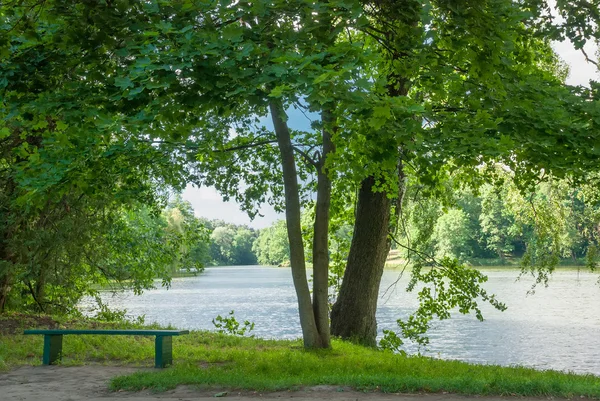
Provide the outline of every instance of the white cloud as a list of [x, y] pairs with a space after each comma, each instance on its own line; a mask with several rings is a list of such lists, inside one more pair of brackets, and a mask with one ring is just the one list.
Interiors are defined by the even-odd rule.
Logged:
[[[566, 82], [571, 85], [576, 85], [589, 86], [589, 80], [596, 80], [600, 79], [597, 68], [594, 64], [587, 62], [583, 54], [580, 50], [576, 50], [571, 42], [567, 40], [562, 42], [554, 42], [552, 45], [555, 50], [558, 54], [570, 67], [570, 72]], [[588, 56], [593, 59], [597, 51], [597, 47], [592, 43], [588, 43], [584, 48]]]
[[284, 216], [275, 212], [269, 205], [263, 205], [259, 213], [264, 216], [257, 216], [252, 221], [245, 212], [241, 211], [239, 206], [236, 202], [232, 201], [225, 202], [217, 191], [213, 188], [204, 187], [200, 188], [188, 185], [182, 195], [183, 199], [189, 201], [194, 209], [196, 216], [211, 219], [220, 219], [230, 223], [239, 224], [245, 224], [255, 228], [263, 228], [269, 226], [275, 221], [284, 218]]
[[188, 192], [191, 194], [200, 201], [210, 201], [215, 202], [221, 201], [221, 196], [217, 192], [217, 191], [212, 188], [205, 187], [197, 188], [198, 187], [187, 186], [185, 194]]
[[[552, 45], [554, 49], [558, 54], [570, 67], [570, 72], [566, 84], [573, 85], [589, 86], [589, 80], [597, 80], [600, 78], [597, 67], [594, 64], [587, 62], [581, 50], [576, 50], [571, 41], [568, 39], [562, 42], [553, 42]], [[590, 59], [597, 60], [596, 54], [599, 48], [595, 44], [590, 41], [584, 46], [584, 50]], [[556, 8], [556, 0], [550, 0], [549, 5], [551, 8], [551, 13], [559, 24], [565, 21], [559, 14]]]

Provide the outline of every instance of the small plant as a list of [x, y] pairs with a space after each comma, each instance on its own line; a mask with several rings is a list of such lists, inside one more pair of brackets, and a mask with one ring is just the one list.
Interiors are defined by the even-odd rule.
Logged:
[[240, 327], [240, 324], [237, 320], [234, 315], [234, 310], [229, 311], [229, 316], [223, 317], [219, 315], [212, 320], [213, 325], [217, 328], [217, 332], [225, 334], [240, 336], [244, 336], [246, 332], [251, 332], [254, 328], [254, 323], [247, 320], [244, 321], [243, 327]]
[[96, 297], [96, 302], [98, 306], [96, 314], [91, 318], [94, 320], [113, 323], [129, 323], [141, 326], [145, 325], [145, 315], [135, 317], [127, 316], [127, 309], [111, 309], [104, 303], [100, 297]]
[[97, 312], [93, 318], [93, 319], [108, 322], [123, 322], [127, 320], [126, 317], [127, 309], [111, 309], [104, 303], [102, 301], [100, 297], [96, 297], [96, 302], [98, 306]]
[[397, 333], [391, 330], [383, 330], [384, 336], [379, 342], [379, 346], [381, 349], [388, 350], [398, 353], [406, 357], [406, 352], [402, 348], [404, 343], [402, 339], [397, 335]]

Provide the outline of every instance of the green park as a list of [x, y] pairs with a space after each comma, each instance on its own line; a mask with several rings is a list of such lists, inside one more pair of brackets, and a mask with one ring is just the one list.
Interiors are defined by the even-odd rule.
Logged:
[[431, 401], [458, 401], [467, 397], [539, 399], [600, 398], [600, 275], [600, 0], [255, 0], [0, 0], [0, 398], [10, 400], [137, 399], [280, 398], [385, 401], [421, 397]]

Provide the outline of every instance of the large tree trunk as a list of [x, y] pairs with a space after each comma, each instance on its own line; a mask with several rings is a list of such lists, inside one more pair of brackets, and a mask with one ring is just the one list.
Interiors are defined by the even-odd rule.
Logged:
[[272, 101], [269, 105], [280, 151], [284, 183], [287, 229], [290, 248], [290, 259], [293, 281], [298, 300], [299, 314], [305, 348], [319, 348], [323, 346], [316, 322], [307, 279], [304, 255], [304, 249], [301, 228], [301, 214], [296, 167], [289, 129], [284, 118], [285, 114], [280, 103]]
[[395, 233], [402, 206], [405, 187], [405, 178], [402, 161], [398, 161], [398, 193], [391, 199], [386, 192], [373, 192], [374, 177], [368, 177], [362, 181], [358, 196], [358, 201], [355, 219], [354, 231], [346, 268], [339, 294], [331, 313], [331, 334], [367, 346], [376, 346], [377, 325], [376, 318], [377, 302], [381, 278], [390, 249], [391, 243], [390, 235]]
[[[0, 313], [4, 312], [8, 302], [9, 294], [15, 278], [14, 265], [14, 256], [9, 248], [9, 240], [12, 234], [13, 230], [11, 226], [5, 227], [0, 240], [0, 264]], [[12, 185], [12, 179], [7, 191], [7, 192], [11, 194], [14, 187]]]
[[381, 277], [390, 247], [388, 236], [390, 225], [390, 214], [393, 202], [385, 192], [373, 192], [375, 177], [369, 177], [362, 181], [359, 192], [354, 231], [346, 268], [339, 294], [331, 313], [331, 334], [368, 346], [375, 346], [377, 329], [376, 318], [377, 301]]
[[[394, 194], [393, 199], [388, 198], [388, 194], [383, 192], [373, 193], [372, 188], [375, 182], [374, 177], [368, 177], [362, 181], [359, 192], [353, 237], [343, 280], [337, 300], [332, 309], [331, 318], [331, 331], [333, 335], [354, 341], [367, 346], [376, 346], [377, 325], [376, 320], [377, 301], [381, 278], [391, 243], [389, 236], [390, 232], [395, 232], [401, 208], [404, 189], [404, 175], [402, 161], [398, 152], [398, 194]], [[383, 1], [376, 3], [382, 21], [387, 21], [383, 28], [387, 41], [394, 44], [389, 49], [395, 49], [398, 32], [394, 30], [394, 22], [416, 26], [420, 19], [418, 2], [406, 2]], [[401, 69], [391, 69], [387, 74], [387, 96], [392, 97], [406, 96], [409, 90], [410, 80], [400, 74]], [[391, 65], [405, 56], [400, 52], [392, 50], [388, 55]], [[391, 217], [393, 205], [396, 212]]]
[[13, 230], [6, 230], [3, 236], [4, 237], [0, 244], [0, 263], [3, 263], [0, 267], [0, 313], [4, 312], [7, 304], [11, 288], [14, 283], [15, 276], [14, 267], [14, 258], [8, 247], [8, 238]]
[[324, 127], [322, 132], [323, 148], [323, 153], [317, 167], [317, 195], [314, 226], [313, 247], [313, 309], [317, 326], [321, 339], [322, 347], [330, 347], [329, 306], [328, 294], [329, 280], [328, 274], [329, 270], [329, 223], [330, 217], [331, 183], [326, 166], [326, 157], [335, 150], [331, 138], [331, 132], [334, 128], [333, 116], [330, 110], [324, 110], [322, 116]]
[[8, 295], [10, 291], [11, 287], [11, 275], [7, 272], [0, 276], [0, 313], [4, 312], [6, 305], [8, 301]]

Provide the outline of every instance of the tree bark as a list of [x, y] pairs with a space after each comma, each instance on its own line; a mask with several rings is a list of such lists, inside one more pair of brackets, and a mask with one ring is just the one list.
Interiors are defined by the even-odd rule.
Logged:
[[329, 305], [328, 293], [329, 283], [329, 232], [331, 189], [331, 183], [325, 163], [328, 155], [334, 151], [334, 147], [331, 137], [331, 132], [334, 128], [333, 113], [329, 109], [322, 111], [322, 119], [324, 126], [322, 133], [323, 153], [318, 164], [317, 181], [317, 196], [315, 214], [313, 244], [313, 309], [317, 327], [321, 340], [322, 347], [330, 348]]
[[[404, 173], [400, 152], [398, 152], [398, 193], [390, 199], [385, 192], [372, 193], [372, 188], [375, 182], [374, 176], [368, 177], [361, 182], [355, 219], [354, 232], [345, 272], [338, 298], [332, 309], [331, 318], [331, 331], [333, 335], [354, 341], [367, 346], [376, 346], [377, 325], [376, 320], [377, 301], [381, 278], [391, 243], [389, 236], [390, 232], [395, 232], [401, 208], [404, 189]], [[386, 21], [384, 28], [386, 41], [392, 45], [387, 49], [395, 49], [398, 32], [393, 29], [395, 22], [416, 27], [420, 18], [418, 2], [410, 2], [411, 8], [400, 2], [377, 2], [380, 21]], [[387, 75], [387, 96], [392, 97], [407, 96], [410, 84], [410, 80], [402, 75], [395, 69], [390, 69]], [[400, 52], [393, 50], [388, 54], [390, 64], [404, 57]], [[396, 213], [391, 215], [393, 205]]]
[[363, 180], [359, 192], [354, 231], [347, 263], [339, 295], [332, 309], [331, 316], [331, 334], [368, 346], [376, 346], [376, 336], [377, 330], [376, 315], [377, 301], [381, 277], [390, 246], [388, 236], [390, 225], [390, 215], [393, 200], [388, 198], [386, 192], [373, 192], [375, 178], [371, 176]]
[[395, 233], [403, 202], [405, 177], [402, 161], [398, 161], [398, 193], [391, 200], [385, 192], [373, 192], [374, 177], [368, 177], [362, 181], [358, 196], [358, 201], [355, 220], [354, 231], [349, 254], [340, 292], [331, 312], [331, 334], [367, 346], [376, 346], [377, 325], [376, 318], [377, 302], [381, 278], [391, 246], [391, 239], [389, 235]]
[[8, 298], [8, 294], [11, 288], [11, 276], [7, 271], [0, 279], [0, 313], [4, 313]]
[[303, 242], [301, 228], [301, 214], [296, 167], [289, 129], [284, 118], [285, 114], [280, 103], [273, 101], [269, 103], [270, 110], [281, 155], [281, 159], [284, 182], [287, 230], [290, 247], [290, 259], [293, 281], [298, 300], [299, 314], [305, 348], [319, 348], [323, 347], [315, 319], [306, 272]]
[[[0, 314], [5, 311], [11, 288], [15, 279], [14, 264], [14, 254], [11, 252], [9, 244], [10, 239], [14, 230], [14, 226], [10, 224], [6, 224], [0, 239], [0, 261], [4, 266], [0, 267]], [[12, 195], [14, 188], [14, 182], [10, 179], [7, 191], [8, 195]]]
[[9, 249], [8, 240], [13, 230], [5, 227], [6, 231], [3, 233], [3, 237], [0, 243], [0, 263], [4, 264], [4, 268], [0, 268], [0, 313], [4, 312], [8, 302], [9, 294], [15, 278], [14, 269], [14, 256]]

